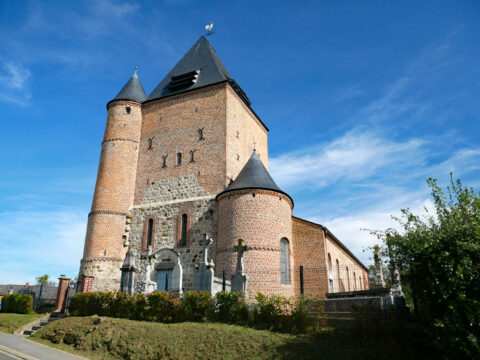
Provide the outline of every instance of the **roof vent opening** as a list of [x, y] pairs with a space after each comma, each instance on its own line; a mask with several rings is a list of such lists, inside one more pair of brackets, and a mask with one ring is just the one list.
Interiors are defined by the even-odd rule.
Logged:
[[182, 89], [187, 88], [193, 85], [197, 82], [200, 70], [196, 70], [190, 72], [175, 76], [172, 77], [168, 87], [171, 91], [174, 91]]

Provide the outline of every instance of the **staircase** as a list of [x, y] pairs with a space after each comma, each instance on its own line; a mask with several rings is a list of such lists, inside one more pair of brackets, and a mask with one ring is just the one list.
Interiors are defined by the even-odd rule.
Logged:
[[23, 328], [21, 334], [25, 336], [30, 336], [35, 332], [39, 330], [43, 327], [51, 323], [64, 318], [68, 316], [62, 313], [54, 312], [50, 314], [41, 319], [36, 321], [29, 324]]

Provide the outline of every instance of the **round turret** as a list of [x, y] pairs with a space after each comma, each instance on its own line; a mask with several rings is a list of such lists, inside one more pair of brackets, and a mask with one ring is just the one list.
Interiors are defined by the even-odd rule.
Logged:
[[100, 159], [94, 196], [91, 211], [89, 215], [83, 258], [81, 264], [79, 277], [80, 281], [87, 278], [90, 283], [89, 287], [82, 285], [82, 289], [105, 291], [119, 290], [120, 282], [120, 268], [125, 257], [128, 233], [125, 232], [127, 212], [133, 204], [137, 161], [142, 121], [141, 102], [146, 99], [145, 92], [135, 73], [114, 99], [107, 104], [108, 115], [104, 139], [102, 143]]
[[289, 195], [279, 189], [263, 165], [255, 151], [247, 163], [233, 183], [216, 197], [218, 205], [218, 236], [216, 266], [217, 276], [220, 276], [225, 269], [228, 275], [234, 273], [236, 267], [237, 257], [233, 250], [239, 239], [244, 239], [244, 243], [249, 248], [244, 254], [244, 267], [245, 273], [248, 277], [247, 290], [249, 296], [252, 300], [258, 291], [267, 294], [278, 294], [289, 297], [294, 295], [292, 280], [293, 276], [292, 221], [292, 214], [293, 202]]

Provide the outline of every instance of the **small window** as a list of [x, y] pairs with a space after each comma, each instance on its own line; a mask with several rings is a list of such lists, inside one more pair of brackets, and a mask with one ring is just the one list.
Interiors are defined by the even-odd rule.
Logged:
[[185, 247], [187, 244], [187, 224], [188, 218], [187, 214], [182, 214], [181, 221], [181, 232], [180, 247]]
[[149, 219], [148, 221], [147, 234], [147, 248], [152, 245], [153, 231], [153, 219]]
[[330, 293], [333, 293], [334, 291], [334, 280], [332, 279], [329, 280], [330, 289]]
[[356, 285], [356, 275], [354, 271], [353, 274], [353, 290], [355, 291], [357, 290]]
[[362, 284], [361, 277], [359, 277], [359, 290], [362, 290]]
[[177, 153], [177, 166], [180, 166], [182, 162], [182, 153]]
[[130, 107], [126, 107], [125, 109], [125, 113], [128, 114], [132, 113], [131, 112], [131, 108]]

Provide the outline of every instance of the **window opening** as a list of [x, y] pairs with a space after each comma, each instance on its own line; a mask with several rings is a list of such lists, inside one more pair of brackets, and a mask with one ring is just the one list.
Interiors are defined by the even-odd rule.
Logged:
[[188, 219], [187, 214], [182, 214], [181, 221], [181, 236], [180, 245], [181, 247], [185, 247], [187, 242], [187, 221]]
[[153, 229], [153, 219], [150, 218], [148, 221], [147, 234], [147, 248], [152, 245]]
[[289, 267], [289, 244], [287, 239], [281, 239], [280, 244], [280, 254], [281, 276], [281, 283], [286, 285], [290, 284]]

